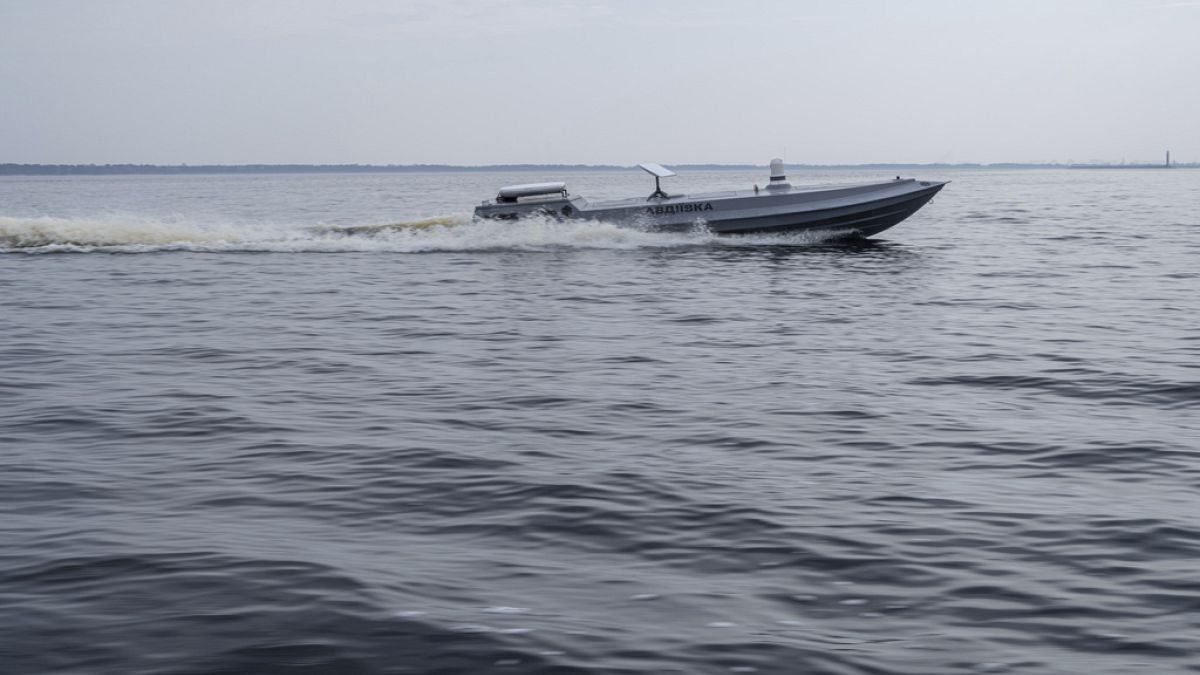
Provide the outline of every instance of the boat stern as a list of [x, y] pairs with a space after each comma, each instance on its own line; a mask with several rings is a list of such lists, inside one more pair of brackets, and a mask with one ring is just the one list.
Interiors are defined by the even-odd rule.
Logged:
[[484, 201], [474, 209], [474, 218], [479, 219], [515, 220], [523, 217], [538, 216], [549, 216], [559, 218], [569, 218], [577, 215], [582, 205], [582, 198], [570, 196], [564, 182], [552, 182], [507, 186], [500, 189], [495, 199]]

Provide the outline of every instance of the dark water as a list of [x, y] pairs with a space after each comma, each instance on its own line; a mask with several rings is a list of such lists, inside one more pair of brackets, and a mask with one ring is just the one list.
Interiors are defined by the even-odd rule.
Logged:
[[[1200, 172], [962, 172], [920, 176], [954, 181], [931, 205], [872, 244], [834, 244], [792, 239], [720, 240], [701, 233], [670, 236], [540, 222], [474, 227], [462, 215], [499, 185], [543, 176], [471, 175], [5, 178], [0, 185], [0, 673], [545, 673], [872, 673], [1200, 673]], [[642, 176], [582, 173], [567, 177], [582, 193], [608, 197], [646, 190]], [[761, 181], [756, 174], [699, 174], [675, 187]], [[434, 217], [417, 227], [373, 227]]]

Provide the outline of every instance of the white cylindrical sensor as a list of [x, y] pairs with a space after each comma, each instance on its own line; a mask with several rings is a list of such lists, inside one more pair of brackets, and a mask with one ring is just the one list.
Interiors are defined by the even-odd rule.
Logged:
[[786, 188], [791, 186], [787, 182], [782, 159], [777, 158], [770, 160], [770, 181], [768, 184], [768, 189]]

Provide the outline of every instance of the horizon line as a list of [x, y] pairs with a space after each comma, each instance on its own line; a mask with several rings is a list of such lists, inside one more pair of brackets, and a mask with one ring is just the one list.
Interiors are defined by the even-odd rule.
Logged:
[[[340, 172], [413, 172], [424, 171], [437, 172], [505, 170], [523, 171], [534, 170], [634, 170], [638, 165], [598, 164], [518, 163], [492, 164], [446, 164], [442, 163], [386, 164], [339, 163], [335, 164], [275, 163], [225, 164], [81, 163], [56, 163], [52, 164], [0, 162], [0, 175], [184, 173], [289, 172], [335, 171]], [[1049, 162], [870, 162], [866, 163], [784, 163], [789, 167], [805, 169], [879, 169], [914, 168], [1168, 168], [1162, 163]], [[767, 165], [742, 163], [671, 163], [679, 169], [763, 169]], [[1200, 168], [1198, 163], [1172, 162], [1169, 168]]]

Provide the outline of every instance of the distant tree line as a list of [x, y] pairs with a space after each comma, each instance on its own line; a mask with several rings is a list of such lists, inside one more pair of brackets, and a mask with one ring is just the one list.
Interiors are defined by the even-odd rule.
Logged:
[[[119, 175], [152, 174], [182, 175], [193, 174], [260, 174], [438, 172], [519, 171], [626, 171], [636, 168], [631, 166], [571, 164], [507, 164], [476, 166], [437, 164], [388, 165], [346, 164], [309, 165], [305, 164], [191, 165], [113, 164], [28, 164], [6, 163], [0, 165], [0, 175]], [[1120, 165], [1089, 165], [1046, 163], [996, 163], [992, 164], [970, 163], [937, 163], [929, 164], [907, 163], [873, 163], [830, 165], [788, 164], [788, 168], [806, 170], [852, 169], [867, 170], [962, 169], [1009, 169], [1116, 167]], [[765, 169], [763, 165], [741, 164], [671, 164], [673, 168], [685, 170], [742, 170]], [[1198, 168], [1200, 163], [1175, 163], [1172, 168]]]
[[336, 164], [326, 165], [286, 164], [212, 165], [94, 164], [25, 164], [8, 163], [0, 165], [0, 175], [110, 175], [133, 174], [254, 174], [427, 172], [509, 171], [538, 170], [549, 168], [564, 170], [617, 170], [631, 168], [605, 165], [545, 165], [523, 164], [476, 166], [433, 164], [399, 165]]

